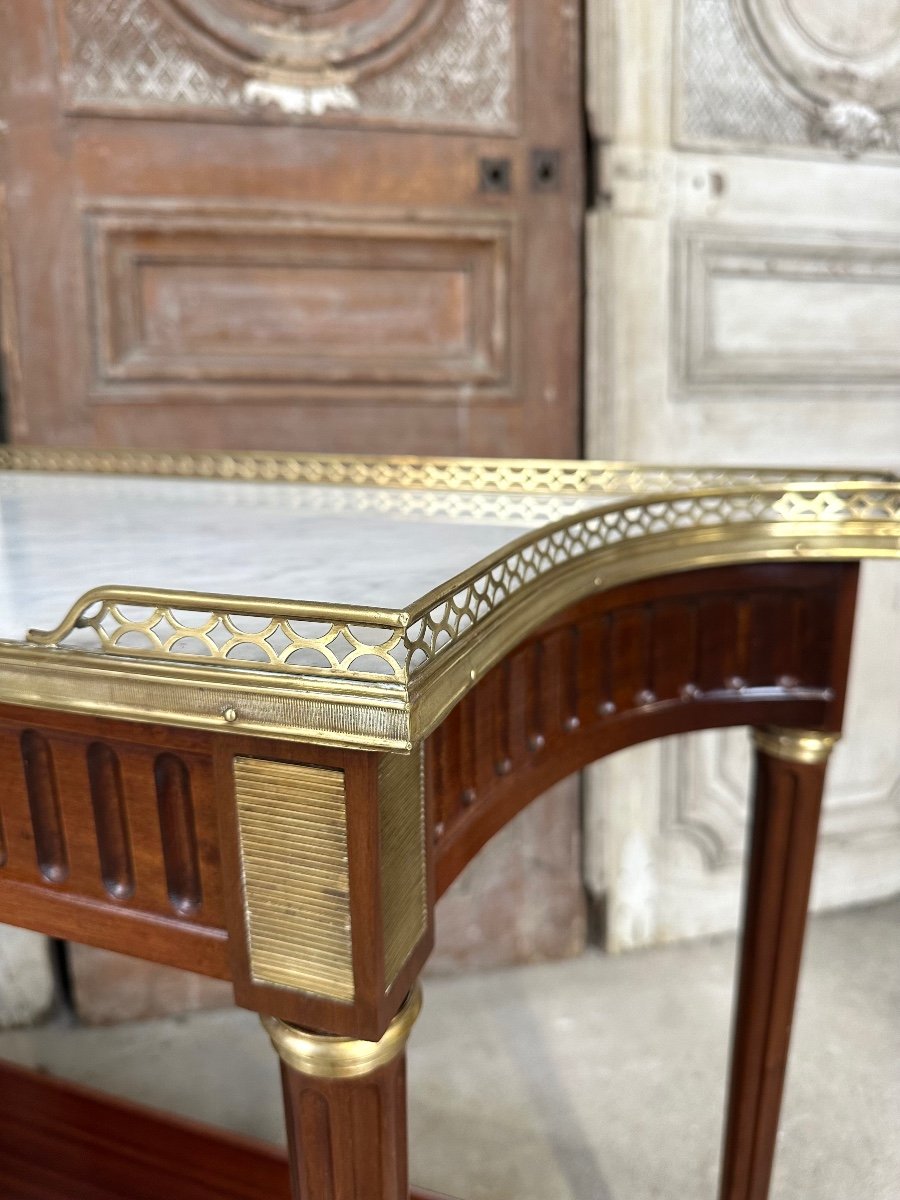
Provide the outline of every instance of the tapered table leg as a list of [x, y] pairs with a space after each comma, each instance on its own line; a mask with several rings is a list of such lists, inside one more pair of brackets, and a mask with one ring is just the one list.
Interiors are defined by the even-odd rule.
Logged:
[[735, 1016], [720, 1195], [721, 1200], [766, 1200], [769, 1190], [806, 920], [826, 765], [838, 735], [782, 729], [755, 730], [756, 772], [752, 839], [746, 886], [744, 925]]
[[280, 1056], [294, 1200], [409, 1200], [407, 1136], [405, 1044], [421, 1007], [421, 994], [417, 986], [379, 1043], [309, 1033], [268, 1016], [262, 1020]]

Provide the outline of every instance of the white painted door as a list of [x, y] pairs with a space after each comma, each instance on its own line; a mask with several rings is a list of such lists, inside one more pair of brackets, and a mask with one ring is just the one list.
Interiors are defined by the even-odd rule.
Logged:
[[[591, 117], [604, 152], [601, 181], [607, 197], [591, 218], [588, 451], [593, 456], [669, 461], [900, 467], [900, 0], [594, 0], [591, 34]], [[609, 947], [615, 949], [732, 928], [737, 924], [750, 756], [745, 732], [690, 737], [627, 752], [596, 769], [589, 782], [587, 875], [590, 889], [607, 902]], [[900, 891], [900, 570], [892, 564], [865, 567], [845, 739], [832, 766], [814, 895], [817, 908], [868, 901]]]

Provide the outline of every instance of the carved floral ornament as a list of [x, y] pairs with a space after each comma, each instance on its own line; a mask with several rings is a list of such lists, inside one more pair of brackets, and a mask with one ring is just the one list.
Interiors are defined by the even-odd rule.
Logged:
[[731, 0], [738, 16], [778, 87], [809, 113], [811, 134], [816, 141], [833, 145], [847, 157], [856, 157], [869, 150], [894, 148], [898, 139], [894, 119], [900, 104], [900, 0], [857, 0], [852, 5], [843, 0]]

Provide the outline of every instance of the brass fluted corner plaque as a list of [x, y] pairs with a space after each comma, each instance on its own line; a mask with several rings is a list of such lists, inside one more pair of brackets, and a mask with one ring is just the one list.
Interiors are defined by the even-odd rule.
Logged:
[[379, 829], [382, 903], [385, 949], [385, 990], [390, 989], [407, 960], [426, 931], [427, 923], [424, 786], [422, 748], [418, 746], [410, 756], [384, 755], [379, 768]]
[[251, 973], [255, 982], [291, 988], [338, 1001], [352, 1002], [354, 994], [349, 888], [345, 783], [342, 771], [239, 756], [233, 764], [246, 924]]

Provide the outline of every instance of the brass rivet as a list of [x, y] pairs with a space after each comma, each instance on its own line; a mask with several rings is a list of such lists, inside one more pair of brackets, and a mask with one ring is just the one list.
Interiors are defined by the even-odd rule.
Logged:
[[222, 714], [225, 721], [229, 723], [234, 723], [237, 719], [237, 711], [233, 708], [229, 707], [224, 710]]
[[594, 586], [599, 587], [603, 584], [603, 577], [599, 575], [594, 578]]
[[477, 673], [474, 668], [470, 670], [469, 675], [471, 682], [475, 682], [477, 677]]

